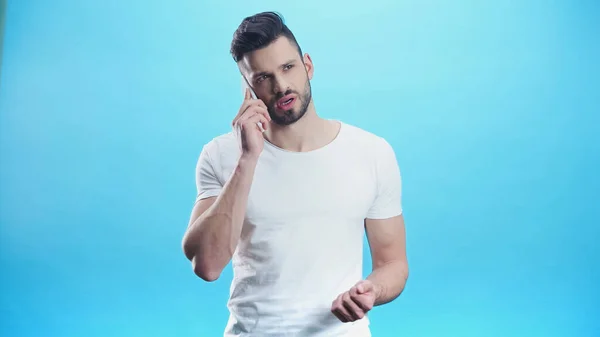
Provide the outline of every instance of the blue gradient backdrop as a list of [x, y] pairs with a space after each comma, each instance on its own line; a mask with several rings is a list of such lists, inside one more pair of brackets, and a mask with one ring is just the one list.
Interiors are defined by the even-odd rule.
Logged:
[[[402, 170], [411, 276], [402, 298], [371, 313], [374, 337], [421, 336], [493, 336], [600, 337], [600, 178], [600, 85], [600, 6], [598, 1], [374, 1], [352, 4], [341, 1], [261, 1], [259, 6], [247, 1], [85, 1], [20, 1], [8, 1], [0, 89], [0, 282], [0, 335], [25, 337], [136, 336], [220, 336], [227, 318], [226, 303], [231, 272], [229, 267], [218, 281], [209, 285], [194, 276], [179, 246], [195, 196], [194, 167], [203, 143], [226, 131], [241, 102], [240, 79], [228, 50], [232, 34], [243, 17], [264, 10], [280, 10], [315, 64], [314, 93], [318, 111], [323, 117], [338, 118], [386, 137], [396, 150]], [[367, 250], [365, 274], [371, 269]]]

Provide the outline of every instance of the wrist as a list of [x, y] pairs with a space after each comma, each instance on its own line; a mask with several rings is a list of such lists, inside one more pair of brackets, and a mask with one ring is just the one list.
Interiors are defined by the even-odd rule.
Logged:
[[381, 303], [384, 299], [385, 295], [385, 290], [384, 286], [380, 283], [373, 280], [367, 278], [373, 285], [373, 292], [375, 296], [375, 304]]
[[378, 303], [384, 301], [385, 293], [385, 289], [383, 285], [379, 284], [376, 283], [374, 288], [375, 288], [376, 299], [376, 303]]
[[242, 153], [242, 154], [238, 160], [238, 166], [241, 168], [254, 168], [257, 164], [259, 156], [247, 153]]

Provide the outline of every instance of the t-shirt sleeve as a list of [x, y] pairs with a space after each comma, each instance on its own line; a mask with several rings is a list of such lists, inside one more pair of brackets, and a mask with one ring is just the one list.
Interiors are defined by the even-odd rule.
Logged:
[[197, 162], [196, 169], [196, 183], [197, 193], [196, 202], [202, 199], [217, 196], [219, 195], [223, 187], [217, 176], [217, 172], [216, 168], [218, 164], [213, 159], [214, 154], [211, 153], [209, 146], [204, 146]]
[[390, 144], [383, 139], [381, 139], [376, 150], [376, 164], [377, 192], [373, 203], [367, 215], [368, 219], [384, 219], [396, 216], [402, 214], [401, 193], [401, 174], [394, 150]]

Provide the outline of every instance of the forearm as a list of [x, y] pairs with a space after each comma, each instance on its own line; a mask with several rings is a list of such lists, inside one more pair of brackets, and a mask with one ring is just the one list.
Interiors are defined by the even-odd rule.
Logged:
[[186, 253], [193, 263], [195, 270], [208, 271], [204, 273], [219, 274], [231, 259], [239, 241], [244, 219], [250, 190], [256, 165], [256, 158], [241, 157], [235, 169], [230, 178], [224, 186], [222, 192], [211, 206], [189, 226], [186, 236], [188, 248]]
[[376, 306], [388, 303], [397, 298], [402, 292], [405, 286], [408, 276], [408, 267], [406, 261], [397, 260], [376, 267], [366, 279], [370, 281], [375, 285], [377, 296], [375, 302]]

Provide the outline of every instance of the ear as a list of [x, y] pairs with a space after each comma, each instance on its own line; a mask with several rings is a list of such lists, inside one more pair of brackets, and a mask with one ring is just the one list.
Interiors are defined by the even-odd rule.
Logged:
[[311, 59], [310, 55], [307, 53], [305, 53], [303, 59], [305, 68], [307, 72], [309, 80], [312, 80], [314, 72], [314, 66]]

